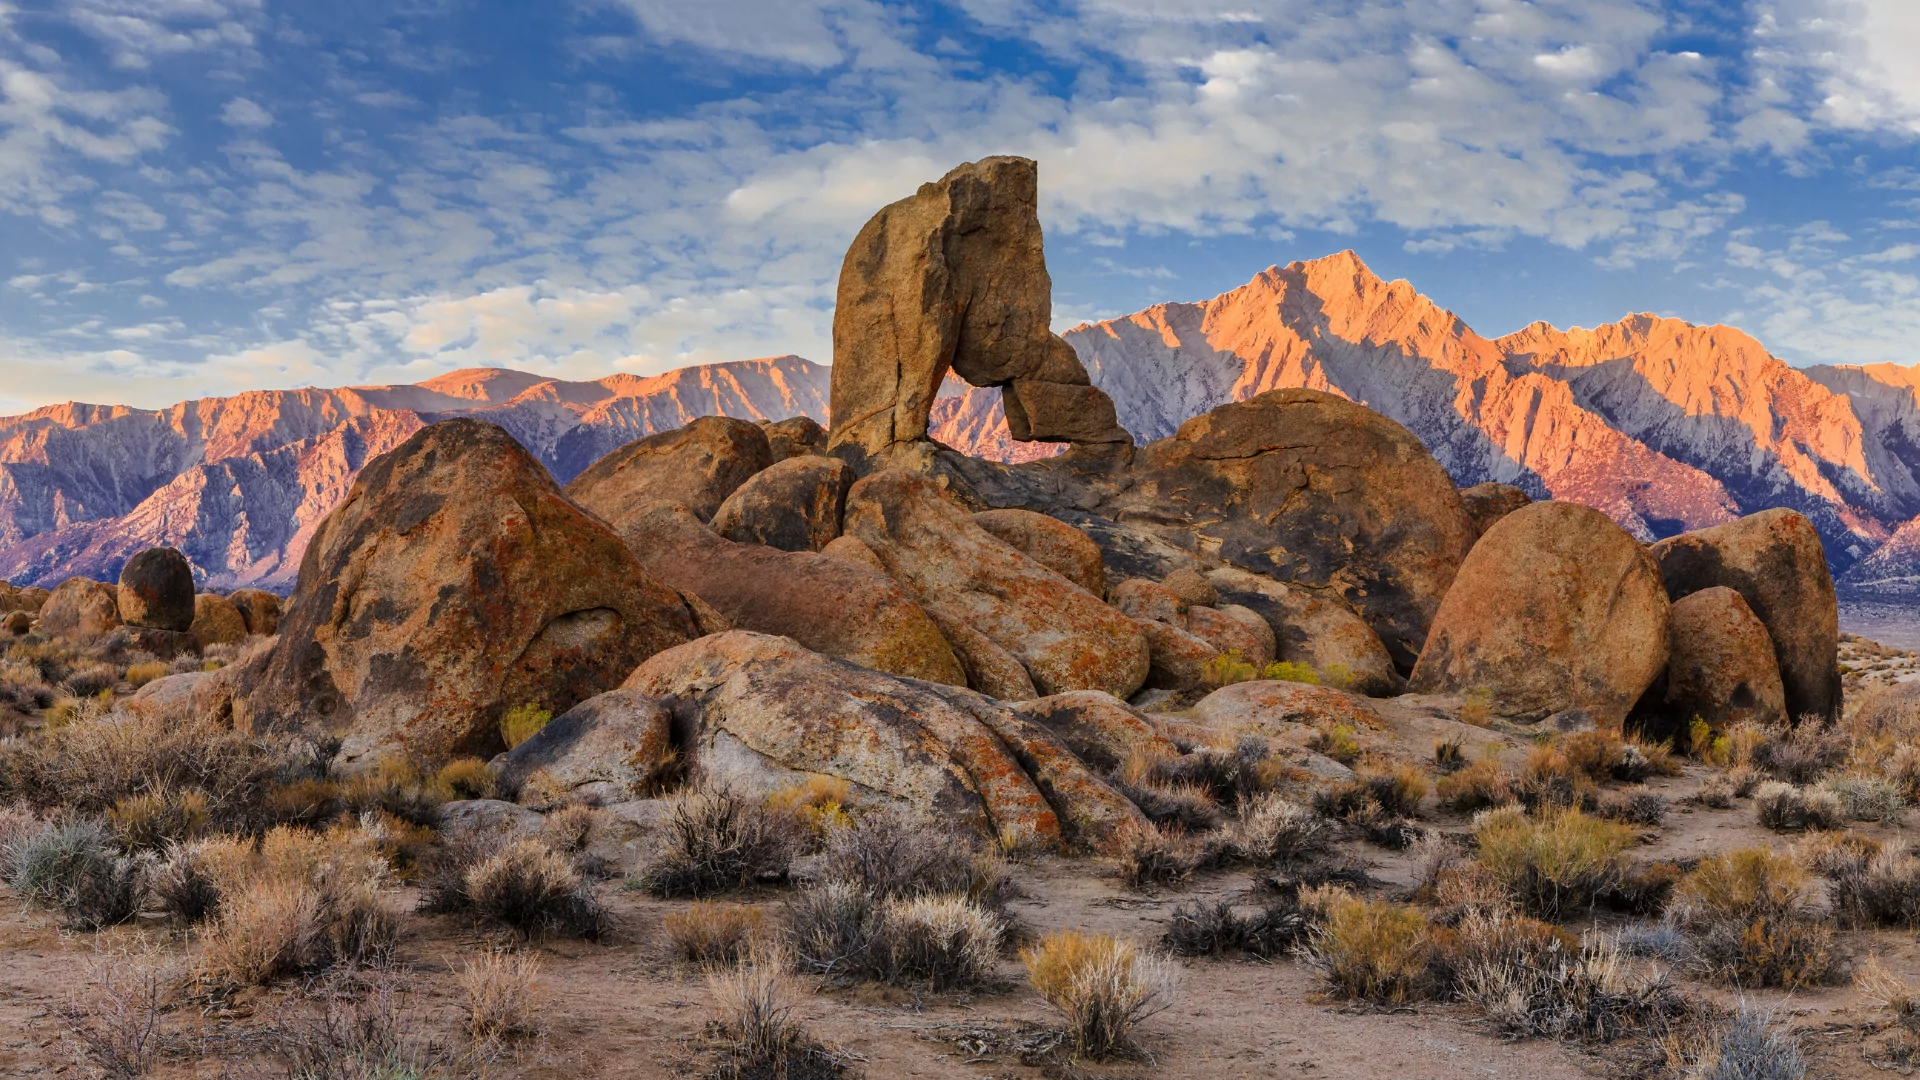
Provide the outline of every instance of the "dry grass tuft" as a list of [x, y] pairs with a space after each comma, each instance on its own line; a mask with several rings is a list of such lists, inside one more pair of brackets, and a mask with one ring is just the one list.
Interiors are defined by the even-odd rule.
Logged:
[[451, 761], [439, 769], [430, 782], [430, 792], [437, 801], [447, 801], [496, 798], [498, 794], [497, 778], [484, 761], [477, 757], [467, 757]]
[[1788, 783], [1769, 781], [1759, 785], [1753, 794], [1756, 819], [1763, 826], [1778, 832], [1839, 828], [1844, 825], [1846, 816], [1840, 801], [1832, 792], [1822, 788], [1798, 788]]
[[538, 955], [528, 952], [496, 950], [466, 959], [458, 979], [468, 1035], [477, 1045], [492, 1046], [535, 1039], [544, 1033], [547, 998]]
[[1233, 846], [1241, 857], [1260, 863], [1284, 868], [1326, 852], [1334, 840], [1336, 829], [1335, 823], [1306, 806], [1278, 794], [1270, 794], [1242, 806], [1234, 835]]
[[1406, 906], [1363, 899], [1341, 890], [1314, 898], [1313, 903], [1324, 912], [1323, 921], [1309, 935], [1308, 956], [1334, 996], [1394, 1006], [1429, 995], [1432, 987], [1428, 969], [1433, 957], [1432, 926], [1421, 912]]
[[1031, 985], [1063, 1016], [1075, 1054], [1101, 1060], [1135, 1050], [1134, 1033], [1140, 1023], [1172, 1005], [1177, 983], [1174, 966], [1159, 957], [1143, 953], [1130, 943], [1110, 936], [1058, 930], [1020, 953]]
[[464, 873], [465, 898], [473, 913], [514, 930], [524, 938], [534, 939], [552, 935], [597, 939], [609, 929], [611, 916], [567, 858], [536, 840], [517, 839], [469, 866]]
[[1699, 967], [1705, 974], [1739, 986], [1811, 986], [1826, 983], [1835, 968], [1831, 929], [1814, 917], [1807, 907], [1810, 884], [1808, 873], [1792, 856], [1760, 849], [1746, 849], [1704, 859], [1675, 889], [1668, 917], [1689, 934]]
[[1476, 859], [1485, 872], [1530, 913], [1549, 919], [1593, 904], [1600, 897], [1619, 886], [1625, 874], [1625, 853], [1634, 841], [1633, 831], [1625, 826], [1597, 819], [1573, 809], [1543, 811], [1533, 818], [1517, 807], [1510, 806], [1484, 812], [1475, 820]]
[[751, 948], [765, 939], [767, 930], [765, 917], [761, 911], [748, 905], [697, 901], [685, 909], [665, 916], [662, 921], [662, 929], [671, 950], [677, 957], [704, 968], [733, 967], [748, 955]]
[[1473, 762], [1441, 778], [1435, 789], [1440, 806], [1457, 812], [1468, 813], [1513, 802], [1518, 798], [1514, 777], [1495, 759], [1489, 758]]

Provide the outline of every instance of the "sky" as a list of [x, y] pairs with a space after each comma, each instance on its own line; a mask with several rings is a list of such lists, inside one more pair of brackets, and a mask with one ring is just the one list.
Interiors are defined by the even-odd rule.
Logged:
[[792, 352], [828, 362], [834, 283], [847, 242], [872, 212], [966, 159], [1007, 152], [1037, 159], [1057, 327], [1220, 294], [1272, 265], [1353, 248], [1384, 278], [1403, 277], [1490, 337], [1536, 320], [1587, 327], [1637, 311], [1740, 326], [1790, 363], [1920, 363], [1920, 2], [1896, 0], [924, 0], [0, 0], [0, 414], [71, 399], [148, 406], [247, 389], [415, 381], [461, 367], [497, 364], [577, 379]]

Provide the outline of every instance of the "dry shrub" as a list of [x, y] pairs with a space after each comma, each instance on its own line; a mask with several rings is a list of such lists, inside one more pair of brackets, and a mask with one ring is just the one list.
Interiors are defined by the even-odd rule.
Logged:
[[242, 843], [228, 842], [204, 846], [196, 852], [206, 865], [204, 873], [218, 893], [218, 914], [207, 928], [195, 975], [204, 988], [215, 989], [258, 984], [341, 965], [352, 967], [383, 964], [390, 956], [398, 935], [398, 917], [383, 893], [391, 881], [391, 868], [378, 849], [377, 838], [368, 830], [346, 822], [323, 833], [283, 826], [266, 833], [257, 851], [247, 851]]
[[1552, 745], [1539, 744], [1530, 751], [1525, 771], [1516, 786], [1516, 793], [1524, 804], [1531, 808], [1574, 807], [1590, 806], [1596, 797], [1594, 781], [1574, 766], [1564, 753]]
[[1292, 899], [1282, 898], [1250, 913], [1237, 912], [1227, 901], [1187, 901], [1174, 909], [1162, 941], [1171, 951], [1178, 955], [1218, 957], [1230, 951], [1239, 951], [1262, 958], [1276, 957], [1291, 949], [1303, 940], [1313, 925], [1313, 919]]
[[194, 838], [208, 826], [208, 796], [200, 790], [158, 787], [136, 795], [123, 796], [106, 812], [107, 821], [124, 848], [135, 851], [155, 850], [169, 843], [176, 843]]
[[765, 917], [762, 912], [748, 905], [697, 901], [685, 909], [666, 915], [662, 921], [662, 928], [670, 948], [675, 955], [691, 963], [708, 968], [736, 966], [748, 953], [751, 947], [766, 937]]
[[1884, 1063], [1868, 1058], [1869, 1064], [1907, 1074], [1920, 1059], [1920, 997], [1912, 987], [1892, 974], [1876, 954], [1870, 954], [1854, 973], [1853, 981], [1856, 989], [1867, 997], [1880, 1003], [1890, 1014], [1893, 1021], [1893, 1030], [1881, 1046], [1887, 1059]]
[[1845, 814], [1839, 799], [1830, 791], [1823, 788], [1798, 788], [1788, 783], [1771, 781], [1760, 784], [1753, 796], [1757, 822], [1765, 827], [1779, 832], [1841, 828], [1845, 822]]
[[133, 664], [126, 669], [125, 678], [132, 687], [137, 690], [152, 682], [169, 674], [169, 668], [166, 663], [154, 661]]
[[1364, 899], [1342, 890], [1312, 899], [1324, 913], [1323, 920], [1310, 934], [1307, 954], [1332, 994], [1338, 997], [1395, 1005], [1427, 996], [1432, 988], [1428, 970], [1433, 957], [1432, 926], [1421, 912], [1406, 906]]
[[1618, 791], [1605, 791], [1597, 799], [1592, 813], [1597, 817], [1626, 824], [1652, 827], [1661, 825], [1668, 807], [1668, 802], [1663, 796], [1647, 791], [1624, 792]]
[[29, 905], [59, 912], [68, 928], [92, 931], [126, 921], [138, 913], [146, 894], [146, 861], [120, 855], [107, 830], [94, 820], [80, 819], [62, 823], [49, 823], [18, 841], [9, 850], [6, 883]]
[[883, 901], [868, 889], [849, 881], [829, 881], [796, 894], [785, 903], [785, 919], [795, 961], [802, 970], [823, 975], [865, 978], [874, 976], [879, 957], [884, 955]]
[[1109, 861], [1122, 884], [1130, 889], [1144, 889], [1182, 884], [1189, 878], [1201, 860], [1195, 845], [1178, 827], [1165, 828], [1149, 825], [1144, 827], [1128, 826], [1119, 831], [1111, 841]]
[[1734, 798], [1748, 798], [1767, 778], [1764, 773], [1750, 765], [1737, 765], [1728, 769], [1725, 776], [1733, 790]]
[[319, 825], [337, 817], [346, 807], [341, 786], [337, 781], [315, 776], [271, 783], [262, 795], [262, 808], [267, 819], [277, 824]]
[[1851, 743], [1844, 732], [1835, 730], [1815, 719], [1809, 718], [1796, 725], [1765, 730], [1762, 738], [1752, 742], [1747, 762], [1788, 783], [1802, 785], [1816, 783], [1825, 773], [1847, 760]]
[[1638, 747], [1630, 745], [1619, 730], [1611, 727], [1598, 727], [1567, 736], [1560, 744], [1560, 751], [1573, 769], [1593, 780], [1611, 779], [1626, 782], [1637, 782], [1646, 778], [1653, 770], [1646, 756]]
[[1863, 870], [1869, 861], [1883, 849], [1879, 841], [1851, 830], [1813, 832], [1801, 840], [1794, 847], [1795, 856], [1804, 867], [1816, 874], [1830, 879], [1851, 871]]
[[1698, 805], [1713, 809], [1725, 809], [1731, 807], [1735, 798], [1735, 789], [1731, 780], [1725, 774], [1715, 774], [1704, 780], [1689, 800]]
[[1219, 744], [1202, 746], [1177, 756], [1148, 758], [1148, 780], [1160, 786], [1203, 791], [1213, 807], [1237, 807], [1270, 791], [1274, 786], [1275, 770], [1282, 762], [1274, 756], [1267, 740], [1257, 735], [1233, 734], [1222, 738]]
[[1435, 787], [1440, 806], [1458, 812], [1467, 813], [1516, 801], [1518, 797], [1514, 777], [1496, 759], [1486, 758], [1469, 764], [1440, 779]]
[[1459, 720], [1472, 726], [1484, 728], [1492, 726], [1493, 720], [1491, 692], [1483, 687], [1474, 687], [1467, 691], [1456, 714]]
[[234, 822], [258, 799], [272, 775], [275, 762], [244, 734], [205, 720], [175, 722], [143, 714], [115, 711], [88, 718], [78, 718], [44, 735], [32, 758], [27, 796], [44, 805], [63, 805], [90, 812], [103, 813], [124, 799], [164, 792], [199, 792], [207, 798], [206, 819], [214, 825]]
[[353, 775], [339, 783], [339, 796], [346, 808], [358, 814], [380, 811], [416, 824], [432, 824], [442, 799], [417, 765], [402, 755], [389, 754], [380, 758], [371, 769]]
[[833, 833], [822, 854], [818, 875], [825, 881], [850, 883], [880, 899], [928, 895], [961, 895], [990, 908], [1003, 905], [1011, 873], [1006, 859], [996, 851], [979, 849], [960, 841], [948, 830], [921, 816], [904, 811], [881, 810], [864, 816], [850, 827]]
[[1668, 1059], [1687, 1080], [1802, 1080], [1807, 1074], [1807, 1064], [1793, 1035], [1774, 1024], [1771, 1014], [1743, 1003], [1718, 1022], [1702, 1029], [1695, 1037], [1668, 1039]]
[[1661, 977], [1642, 975], [1624, 962], [1617, 941], [1598, 936], [1580, 944], [1555, 927], [1503, 912], [1469, 914], [1456, 929], [1439, 934], [1442, 959], [1454, 996], [1482, 1010], [1503, 1033], [1512, 1037], [1546, 1037], [1607, 1043], [1633, 1032], [1662, 1031], [1689, 1012], [1686, 1000]]
[[1906, 799], [1900, 788], [1890, 781], [1877, 777], [1854, 776], [1829, 779], [1820, 786], [1836, 798], [1846, 819], [1851, 821], [1896, 822], [1906, 807]]
[[765, 803], [721, 789], [694, 790], [674, 801], [665, 818], [663, 844], [652, 863], [643, 870], [640, 880], [649, 891], [659, 897], [704, 897], [761, 881], [785, 879], [801, 844], [801, 834], [792, 816], [773, 812]]
[[484, 761], [476, 756], [452, 760], [440, 768], [429, 783], [430, 794], [437, 801], [447, 801], [496, 798], [498, 794], [497, 778]]
[[1341, 763], [1350, 765], [1360, 758], [1362, 750], [1357, 738], [1358, 732], [1353, 726], [1345, 724], [1332, 724], [1318, 727], [1307, 743], [1309, 749]]
[[1704, 859], [1676, 888], [1668, 917], [1689, 934], [1702, 973], [1741, 986], [1807, 986], [1825, 983], [1834, 969], [1831, 929], [1814, 919], [1805, 906], [1810, 882], [1807, 873], [1792, 856], [1759, 849], [1746, 849]]
[[346, 969], [321, 979], [284, 1007], [290, 1015], [265, 1029], [275, 1052], [284, 1061], [284, 1076], [301, 1080], [435, 1080], [448, 1075], [439, 1065], [440, 1056], [412, 1018], [418, 1015], [402, 977], [392, 972]]
[[543, 1033], [546, 992], [541, 976], [539, 956], [529, 952], [495, 950], [466, 959], [458, 979], [468, 1035], [477, 1044], [488, 1046], [534, 1039]]
[[1352, 780], [1338, 782], [1316, 793], [1313, 809], [1324, 816], [1350, 822], [1363, 827], [1414, 813], [1427, 792], [1427, 780], [1417, 768], [1404, 764], [1357, 768]]
[[554, 935], [598, 940], [609, 928], [611, 915], [592, 893], [591, 888], [566, 857], [536, 840], [518, 839], [468, 866], [463, 876], [466, 902], [470, 910], [484, 919], [509, 927], [525, 938], [531, 939]]
[[611, 818], [607, 810], [582, 804], [569, 804], [544, 814], [539, 831], [540, 838], [557, 851], [576, 855], [586, 850], [596, 836], [605, 831]]
[[166, 996], [173, 977], [156, 964], [145, 958], [118, 956], [89, 965], [86, 990], [68, 998], [54, 1009], [65, 1038], [76, 1046], [80, 1057], [101, 1076], [113, 1080], [130, 1080], [147, 1074], [149, 1068], [175, 1041], [165, 1029]]
[[1436, 741], [1432, 758], [1435, 769], [1443, 774], [1449, 774], [1467, 767], [1468, 763], [1462, 740], [1456, 738]]
[[1920, 800], [1920, 744], [1903, 743], [1894, 747], [1881, 762], [1882, 775], [1896, 787], [1908, 801]]
[[1240, 856], [1262, 864], [1289, 867], [1303, 860], [1323, 854], [1330, 848], [1337, 829], [1332, 821], [1309, 808], [1278, 794], [1269, 794], [1242, 806], [1234, 835], [1233, 846]]
[[[178, 926], [196, 925], [212, 917], [218, 909], [222, 893], [214, 875], [213, 866], [219, 857], [208, 854], [216, 847], [241, 843], [230, 838], [171, 844], [150, 875], [149, 886], [153, 898]], [[252, 848], [250, 843], [245, 845], [249, 856]]]
[[1141, 951], [1128, 942], [1110, 936], [1069, 931], [1056, 931], [1021, 953], [1031, 985], [1063, 1016], [1074, 1054], [1099, 1060], [1130, 1052], [1135, 1048], [1133, 1034], [1139, 1023], [1171, 1006], [1176, 989], [1176, 973], [1171, 963]]
[[1905, 841], [1891, 843], [1883, 849], [1850, 865], [1840, 866], [1832, 876], [1831, 900], [1836, 918], [1844, 925], [1862, 927], [1883, 926], [1920, 927], [1920, 860]]
[[1006, 927], [997, 916], [961, 896], [922, 896], [889, 901], [881, 912], [889, 959], [888, 981], [929, 987], [933, 991], [942, 992], [979, 986], [991, 977]]
[[1557, 918], [1563, 913], [1587, 907], [1620, 884], [1625, 870], [1624, 854], [1634, 841], [1632, 830], [1619, 824], [1598, 820], [1575, 809], [1547, 810], [1533, 818], [1517, 807], [1509, 806], [1483, 812], [1474, 823], [1478, 863], [1526, 911], [1544, 918]]
[[787, 971], [786, 957], [774, 951], [764, 951], [745, 960], [731, 971], [709, 974], [707, 981], [719, 1015], [708, 1030], [722, 1044], [722, 1060], [715, 1074], [723, 1080], [801, 1080], [838, 1075], [839, 1070], [832, 1056], [810, 1038], [797, 1013], [802, 989]]

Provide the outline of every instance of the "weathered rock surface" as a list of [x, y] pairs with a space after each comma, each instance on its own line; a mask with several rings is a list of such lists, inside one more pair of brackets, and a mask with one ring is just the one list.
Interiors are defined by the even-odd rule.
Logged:
[[126, 625], [185, 632], [191, 627], [195, 612], [195, 595], [192, 569], [185, 557], [176, 549], [161, 547], [140, 552], [127, 562], [119, 578], [117, 603], [121, 619]]
[[271, 636], [277, 633], [282, 611], [282, 602], [276, 594], [258, 589], [241, 589], [228, 594], [227, 599], [240, 612], [249, 634]]
[[43, 605], [49, 594], [45, 589], [18, 588], [7, 582], [0, 582], [0, 613], [18, 611], [37, 613]]
[[648, 792], [673, 754], [671, 715], [658, 699], [633, 690], [617, 689], [591, 697], [553, 719], [530, 738], [508, 751], [495, 766], [501, 790], [525, 803], [545, 805], [574, 801], [602, 805], [635, 799]]
[[566, 486], [566, 496], [619, 529], [626, 517], [662, 500], [681, 504], [703, 522], [711, 519], [727, 497], [751, 477], [773, 463], [766, 433], [755, 423], [718, 416], [698, 417], [682, 427], [637, 440], [597, 461]]
[[809, 649], [879, 671], [965, 686], [966, 675], [942, 634], [911, 594], [885, 573], [819, 552], [783, 550], [725, 539], [680, 506], [663, 502], [627, 517], [622, 535], [645, 569], [674, 588], [697, 596], [712, 606], [735, 628], [790, 637]]
[[1079, 757], [1097, 769], [1112, 770], [1121, 767], [1130, 757], [1169, 758], [1179, 755], [1178, 747], [1142, 714], [1108, 694], [1097, 691], [1078, 691], [1018, 703], [1012, 710], [1022, 718], [1046, 728]]
[[1484, 482], [1461, 489], [1461, 499], [1473, 522], [1476, 533], [1483, 534], [1502, 517], [1529, 504], [1533, 501], [1522, 488], [1508, 484], [1493, 482]]
[[194, 600], [195, 614], [189, 629], [203, 646], [234, 643], [242, 640], [249, 634], [246, 620], [237, 607], [226, 598], [212, 594], [197, 594]]
[[695, 618], [679, 595], [644, 571], [616, 534], [564, 498], [547, 473], [504, 429], [460, 417], [428, 427], [364, 469], [346, 501], [324, 521], [307, 551], [293, 602], [273, 650], [248, 669], [246, 702], [235, 702], [235, 723], [248, 728], [311, 725], [339, 733], [344, 739], [339, 765], [363, 767], [387, 751], [404, 751], [430, 762], [465, 754], [489, 756], [501, 746], [497, 723], [507, 708], [530, 702], [559, 713], [614, 686], [644, 658], [696, 636]]
[[1667, 596], [1656, 565], [1641, 544], [1596, 510], [1568, 503], [1542, 502], [1515, 511], [1495, 524], [1469, 554], [1444, 602], [1408, 688], [1415, 693], [1489, 692], [1495, 713], [1533, 722], [1564, 710], [1584, 710], [1597, 724], [1620, 723], [1666, 664], [1669, 649]]
[[777, 463], [800, 455], [824, 453], [827, 443], [827, 431], [809, 416], [798, 415], [777, 421], [761, 421], [760, 425], [766, 433], [773, 461]]
[[1276, 636], [1265, 620], [1250, 609], [1239, 605], [1226, 605], [1219, 607], [1191, 605], [1185, 615], [1185, 627], [1189, 632], [1211, 644], [1218, 654], [1238, 654], [1242, 661], [1261, 669], [1275, 660]]
[[23, 636], [33, 629], [37, 621], [37, 615], [23, 610], [16, 610], [6, 613], [5, 617], [0, 617], [0, 629], [14, 636]]
[[1016, 657], [992, 639], [963, 620], [943, 617], [930, 611], [928, 615], [934, 619], [965, 673], [965, 684], [971, 689], [1002, 701], [1019, 702], [1039, 697], [1039, 693], [1026, 669]]
[[212, 675], [206, 672], [189, 672], [162, 677], [147, 683], [122, 703], [122, 707], [128, 711], [176, 725], [185, 723], [196, 718], [195, 706], [197, 688]]
[[[810, 776], [837, 776], [849, 782], [858, 801], [894, 801], [934, 813], [957, 827], [1024, 841], [1055, 842], [1078, 826], [1098, 828], [1101, 808], [1089, 805], [1098, 779], [1074, 771], [1070, 752], [989, 699], [962, 689], [897, 678], [809, 652], [788, 639], [741, 631], [706, 638], [656, 655], [636, 670], [623, 687], [667, 700], [678, 722], [692, 731], [692, 763], [700, 773], [746, 790], [764, 790]], [[1067, 805], [1056, 808], [1043, 793], [1043, 784]], [[1024, 755], [1045, 777], [1036, 778], [1021, 761]]]
[[843, 531], [863, 542], [932, 614], [944, 622], [965, 622], [1018, 658], [1041, 694], [1098, 688], [1119, 697], [1130, 696], [1146, 680], [1148, 664], [1146, 641], [1126, 618], [1093, 595], [988, 533], [926, 478], [897, 469], [880, 471], [859, 481], [849, 493]]
[[126, 648], [148, 653], [161, 660], [171, 660], [183, 655], [198, 654], [202, 647], [198, 636], [191, 631], [175, 631], [144, 627], [121, 626], [112, 632], [109, 641], [117, 640]]
[[1135, 617], [1134, 623], [1148, 643], [1150, 662], [1145, 687], [1158, 690], [1192, 690], [1204, 685], [1207, 664], [1221, 654], [1220, 649], [1174, 622]]
[[1229, 562], [1273, 578], [1329, 590], [1350, 602], [1379, 636], [1399, 667], [1410, 668], [1424, 646], [1429, 626], [1476, 534], [1448, 474], [1409, 431], [1359, 404], [1319, 391], [1289, 388], [1217, 408], [1182, 425], [1176, 435], [1141, 448], [1132, 464], [1133, 486], [1118, 498], [1117, 510], [1143, 522], [1156, 522]]
[[75, 576], [53, 590], [40, 612], [38, 628], [42, 634], [64, 637], [83, 644], [95, 641], [122, 624], [118, 611], [116, 588], [105, 583]]
[[1051, 293], [1037, 214], [1037, 166], [1026, 158], [994, 157], [963, 165], [876, 214], [854, 239], [841, 268], [835, 313], [830, 446], [885, 460], [894, 446], [925, 441], [933, 402], [949, 370], [974, 386], [1000, 386], [1009, 430], [1013, 439], [1125, 444], [1132, 441], [1117, 423], [1112, 402], [1093, 386], [1071, 347], [1050, 331]]
[[1235, 567], [1212, 570], [1207, 577], [1222, 599], [1260, 614], [1276, 634], [1276, 659], [1311, 666], [1326, 684], [1377, 697], [1397, 694], [1404, 684], [1383, 644], [1373, 630], [1346, 603], [1301, 587], [1292, 587]]
[[1219, 602], [1218, 592], [1204, 574], [1200, 570], [1183, 567], [1172, 571], [1161, 579], [1161, 584], [1179, 597], [1183, 607], [1197, 606], [1216, 606]]
[[974, 513], [973, 520], [989, 533], [1097, 597], [1105, 595], [1105, 575], [1100, 548], [1080, 530], [1047, 515], [1023, 509], [1009, 508]]
[[1342, 724], [1358, 730], [1383, 727], [1383, 720], [1363, 698], [1336, 689], [1289, 681], [1258, 680], [1233, 684], [1214, 691], [1193, 706], [1191, 713], [1197, 720], [1239, 731], [1289, 737], [1297, 732], [1290, 724], [1319, 729]]
[[1805, 517], [1789, 509], [1772, 509], [1725, 524], [1677, 535], [1652, 546], [1668, 594], [1675, 600], [1705, 588], [1724, 585], [1738, 591], [1771, 635], [1790, 717], [1837, 718], [1841, 705], [1841, 681], [1837, 666], [1838, 632], [1837, 599], [1819, 536]]
[[765, 545], [787, 551], [819, 551], [839, 536], [846, 494], [854, 480], [853, 469], [838, 458], [812, 454], [781, 460], [750, 478], [723, 501], [710, 522], [715, 532], [733, 541]]
[[1670, 617], [1671, 652], [1667, 667], [1633, 711], [1634, 725], [1655, 738], [1683, 742], [1690, 721], [1697, 716], [1719, 730], [1744, 721], [1764, 726], [1788, 720], [1783, 687], [1770, 634], [1739, 593], [1725, 586], [1714, 586], [1688, 594], [1673, 602]]

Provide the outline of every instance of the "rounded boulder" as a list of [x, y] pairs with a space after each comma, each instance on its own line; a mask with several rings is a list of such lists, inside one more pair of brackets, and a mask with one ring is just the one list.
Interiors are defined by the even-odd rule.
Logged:
[[228, 598], [202, 592], [195, 597], [195, 615], [190, 628], [202, 647], [239, 642], [247, 636], [248, 630], [244, 616]]
[[711, 519], [713, 530], [731, 541], [764, 545], [789, 552], [821, 550], [839, 536], [846, 495], [854, 480], [853, 468], [837, 458], [814, 454], [787, 458], [752, 476], [725, 499]]
[[718, 416], [697, 417], [683, 427], [649, 436], [616, 449], [585, 470], [566, 486], [566, 496], [619, 529], [624, 518], [662, 500], [680, 503], [702, 521], [710, 521], [726, 498], [750, 478], [773, 463], [767, 435], [756, 423]]
[[128, 625], [173, 631], [187, 631], [193, 623], [195, 612], [195, 592], [191, 566], [183, 554], [172, 548], [149, 548], [135, 555], [125, 564], [119, 577], [117, 602], [121, 620]]
[[37, 630], [44, 635], [63, 637], [83, 644], [92, 643], [122, 625], [117, 602], [118, 591], [113, 586], [83, 577], [74, 577], [67, 580], [54, 589], [41, 609]]

